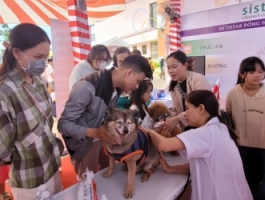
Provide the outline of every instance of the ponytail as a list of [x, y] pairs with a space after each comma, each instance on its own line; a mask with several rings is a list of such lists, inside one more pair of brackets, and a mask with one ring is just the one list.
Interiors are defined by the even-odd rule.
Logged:
[[238, 146], [238, 142], [237, 141], [238, 137], [233, 130], [229, 124], [228, 126], [228, 124], [221, 115], [218, 114], [217, 119], [218, 117], [219, 121], [227, 126], [229, 134], [230, 134], [230, 136], [235, 143], [237, 147]]
[[3, 62], [2, 63], [2, 67], [0, 69], [0, 81], [3, 81], [5, 79], [8, 74], [8, 73], [14, 69], [16, 64], [16, 60], [13, 54], [12, 50], [10, 50], [10, 46], [7, 46], [5, 50], [2, 58]]

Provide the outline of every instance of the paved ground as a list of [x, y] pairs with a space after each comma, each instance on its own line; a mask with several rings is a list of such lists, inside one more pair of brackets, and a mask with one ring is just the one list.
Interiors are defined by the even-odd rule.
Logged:
[[153, 75], [154, 78], [153, 81], [154, 88], [161, 90], [159, 89], [165, 89], [167, 86], [164, 80], [160, 79], [160, 69], [158, 68], [157, 67]]

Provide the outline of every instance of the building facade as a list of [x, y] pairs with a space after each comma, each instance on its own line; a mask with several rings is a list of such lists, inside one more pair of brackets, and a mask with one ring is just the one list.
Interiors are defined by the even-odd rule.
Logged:
[[151, 57], [152, 59], [156, 59], [159, 57], [165, 57], [165, 46], [166, 42], [165, 29], [165, 22], [161, 19], [157, 18], [157, 0], [126, 0], [126, 10], [120, 13], [101, 22], [96, 23], [91, 27], [91, 31], [92, 45], [98, 44], [102, 44], [109, 40], [116, 37], [128, 44], [131, 51], [137, 49], [141, 51], [143, 56], [147, 57]]

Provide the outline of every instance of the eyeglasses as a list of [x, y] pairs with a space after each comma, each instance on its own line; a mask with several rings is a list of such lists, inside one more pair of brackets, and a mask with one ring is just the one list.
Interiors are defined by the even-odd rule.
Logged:
[[105, 63], [110, 63], [111, 60], [109, 59], [98, 59], [96, 60], [100, 63], [107, 62]]

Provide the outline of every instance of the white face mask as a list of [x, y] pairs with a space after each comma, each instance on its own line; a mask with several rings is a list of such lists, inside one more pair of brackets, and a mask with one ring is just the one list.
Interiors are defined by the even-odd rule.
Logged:
[[101, 62], [98, 62], [97, 64], [100, 70], [104, 70], [108, 65], [109, 63], [105, 61]]

